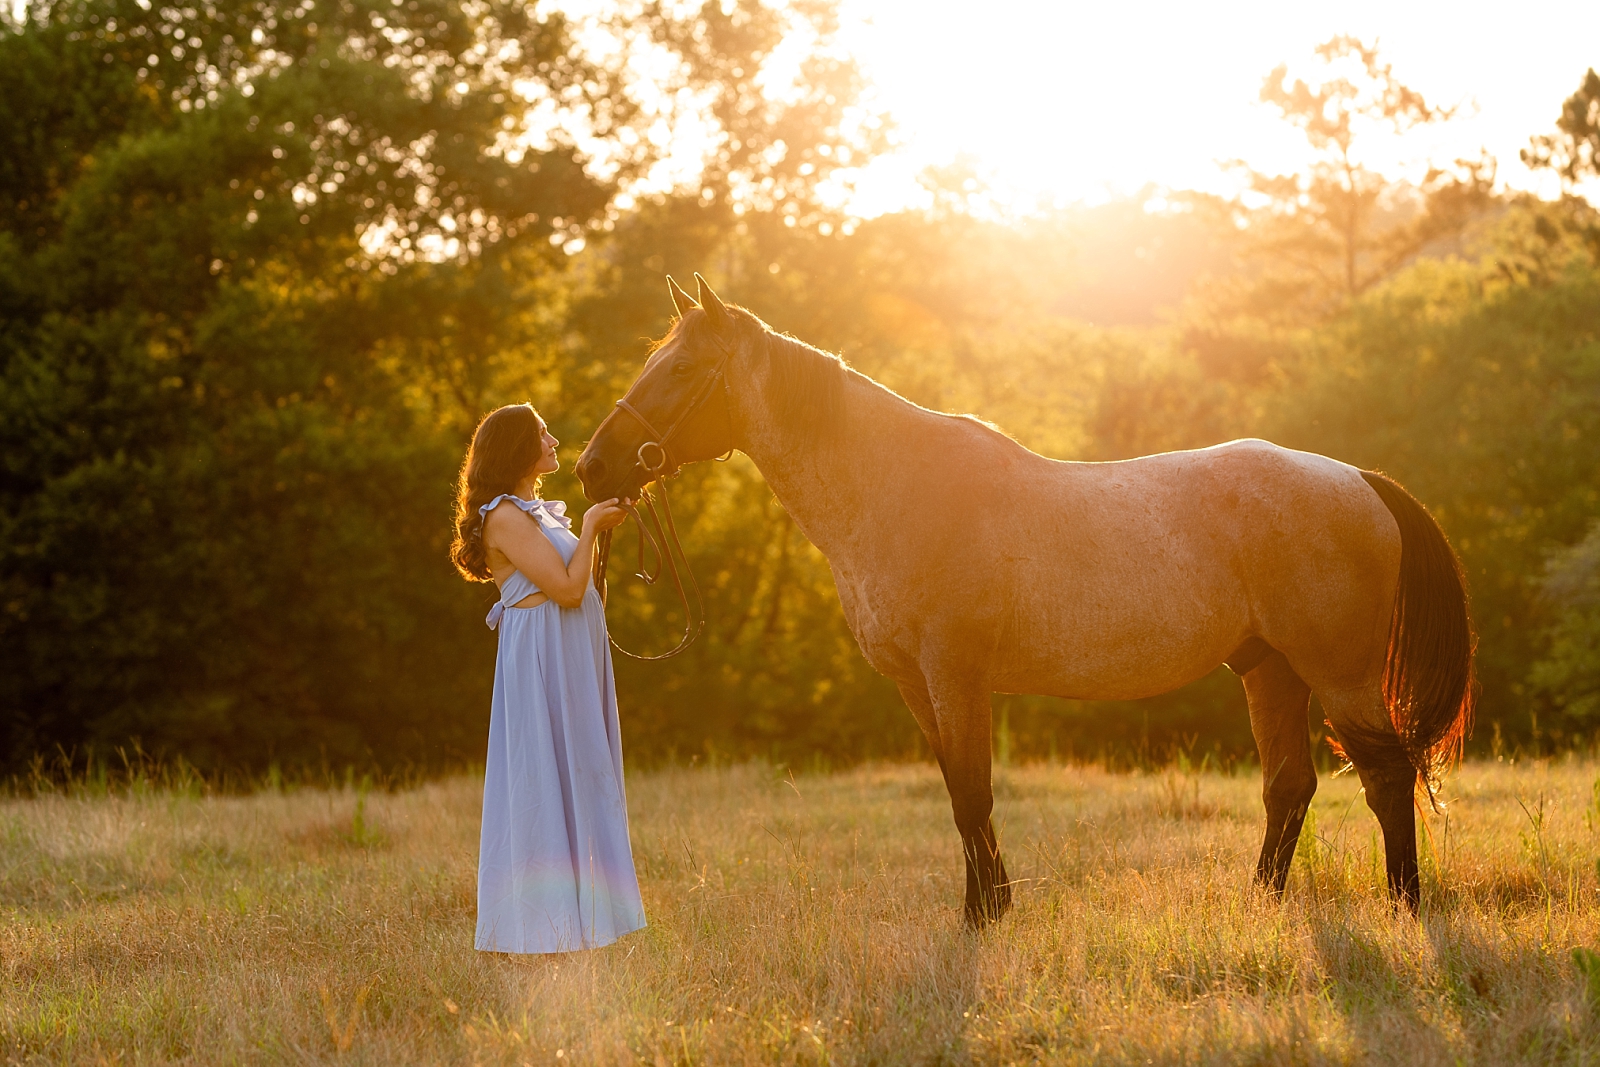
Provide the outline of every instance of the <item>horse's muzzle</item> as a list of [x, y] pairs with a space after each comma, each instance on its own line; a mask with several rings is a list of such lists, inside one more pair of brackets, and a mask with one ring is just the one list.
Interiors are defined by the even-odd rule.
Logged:
[[605, 460], [597, 455], [592, 455], [586, 452], [574, 466], [574, 472], [579, 479], [585, 494], [592, 501], [598, 501], [610, 498], [613, 494], [604, 492], [608, 487], [608, 477], [611, 473]]
[[574, 466], [574, 472], [579, 479], [586, 497], [592, 502], [615, 498], [636, 498], [640, 488], [636, 469], [614, 469], [603, 457], [585, 451]]

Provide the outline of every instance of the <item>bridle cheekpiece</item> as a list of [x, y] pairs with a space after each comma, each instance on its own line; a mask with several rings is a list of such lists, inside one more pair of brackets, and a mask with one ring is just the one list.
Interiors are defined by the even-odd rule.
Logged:
[[[661, 504], [659, 514], [651, 494], [641, 484], [640, 497], [650, 521], [641, 516], [637, 506], [625, 505], [635, 521], [639, 535], [639, 568], [635, 575], [651, 586], [659, 579], [663, 566], [670, 574], [685, 611], [685, 632], [677, 645], [667, 652], [652, 657], [631, 653], [611, 638], [612, 647], [633, 659], [658, 660], [673, 657], [688, 648], [704, 629], [706, 622], [703, 602], [698, 585], [681, 545], [670, 507], [666, 487], [668, 475], [680, 467], [671, 450], [671, 442], [680, 429], [703, 406], [721, 383], [726, 403], [730, 391], [725, 370], [734, 349], [719, 338], [713, 338], [720, 355], [705, 382], [662, 433], [625, 396], [616, 402], [616, 408], [631, 417], [644, 429], [647, 438], [636, 451], [637, 467], [646, 474], [645, 482], [655, 481]], [[612, 531], [606, 530], [599, 536], [593, 581], [604, 604], [607, 587], [606, 578]], [[647, 542], [655, 556], [654, 568], [645, 566]], [[679, 559], [682, 563], [682, 574], [688, 577], [687, 590], [680, 574]], [[693, 590], [693, 605], [688, 591]]]
[[[713, 341], [720, 350], [720, 355], [709, 376], [687, 405], [668, 426], [665, 432], [660, 432], [625, 396], [616, 401], [616, 408], [633, 418], [646, 432], [647, 440], [640, 445], [636, 454], [638, 467], [649, 476], [646, 481], [662, 477], [666, 471], [675, 469], [682, 465], [674, 460], [669, 444], [673, 437], [710, 397], [720, 382], [726, 399], [728, 386], [725, 369], [733, 350], [718, 337]], [[654, 449], [658, 461], [653, 463], [646, 458], [647, 451]]]

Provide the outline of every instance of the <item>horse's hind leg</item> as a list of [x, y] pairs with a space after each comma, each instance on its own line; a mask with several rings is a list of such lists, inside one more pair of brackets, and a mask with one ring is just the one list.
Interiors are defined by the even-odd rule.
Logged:
[[1263, 767], [1263, 798], [1266, 811], [1266, 830], [1255, 878], [1281, 896], [1287, 876], [1309, 805], [1318, 785], [1310, 748], [1308, 717], [1310, 689], [1276, 650], [1243, 676], [1253, 733]]
[[1413, 915], [1419, 911], [1420, 885], [1415, 816], [1417, 773], [1408, 763], [1402, 765], [1387, 761], [1371, 771], [1356, 765], [1366, 793], [1368, 805], [1377, 817], [1384, 836], [1387, 880], [1392, 899], [1405, 905]]
[[1365, 792], [1367, 804], [1378, 820], [1383, 833], [1387, 881], [1392, 898], [1415, 914], [1419, 907], [1420, 887], [1415, 816], [1417, 773], [1390, 724], [1381, 686], [1376, 685], [1331, 693], [1318, 692], [1337, 737], [1355, 767]]

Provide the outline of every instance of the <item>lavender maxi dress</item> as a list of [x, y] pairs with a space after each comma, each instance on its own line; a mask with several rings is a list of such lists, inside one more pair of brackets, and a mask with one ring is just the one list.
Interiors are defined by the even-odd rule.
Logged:
[[[520, 570], [509, 577], [486, 621], [500, 632], [488, 746], [479, 867], [476, 949], [495, 952], [550, 953], [598, 947], [646, 925], [629, 840], [616, 701], [603, 605], [592, 586], [577, 609], [562, 609], [552, 599], [530, 609], [509, 606], [539, 590]], [[507, 493], [481, 507], [482, 515], [506, 501], [528, 513], [568, 563], [578, 544], [562, 502], [522, 499]]]

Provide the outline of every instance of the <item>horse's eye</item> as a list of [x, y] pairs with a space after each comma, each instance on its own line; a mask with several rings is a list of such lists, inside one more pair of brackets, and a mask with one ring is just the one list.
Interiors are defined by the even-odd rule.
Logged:
[[676, 377], [684, 377], [691, 371], [692, 365], [686, 361], [678, 361], [672, 366], [671, 373]]

